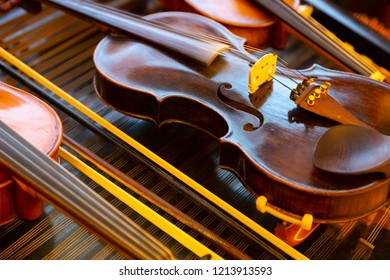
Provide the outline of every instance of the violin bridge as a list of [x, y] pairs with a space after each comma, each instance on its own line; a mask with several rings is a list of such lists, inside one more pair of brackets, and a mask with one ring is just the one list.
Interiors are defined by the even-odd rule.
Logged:
[[248, 89], [251, 94], [258, 90], [261, 85], [272, 80], [276, 71], [277, 54], [271, 53], [263, 56], [253, 65], [249, 72], [249, 78]]

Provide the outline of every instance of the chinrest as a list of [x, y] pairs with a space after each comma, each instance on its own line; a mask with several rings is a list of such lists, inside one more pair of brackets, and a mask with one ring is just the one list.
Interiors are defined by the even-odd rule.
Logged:
[[334, 173], [343, 174], [361, 174], [377, 172], [381, 172], [390, 175], [390, 137], [382, 134], [376, 130], [370, 128], [354, 125], [338, 125], [328, 130], [319, 140], [315, 148], [314, 159], [314, 165], [319, 169]]

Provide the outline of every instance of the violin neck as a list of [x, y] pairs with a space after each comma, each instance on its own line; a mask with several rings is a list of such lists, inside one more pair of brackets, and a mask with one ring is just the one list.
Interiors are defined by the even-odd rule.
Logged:
[[254, 1], [277, 16], [294, 30], [296, 30], [299, 35], [308, 40], [321, 50], [337, 60], [341, 64], [356, 73], [366, 76], [371, 77], [379, 71], [372, 63], [370, 63], [359, 54], [352, 49], [348, 49], [343, 42], [336, 43], [337, 38], [331, 38], [329, 31], [318, 23], [315, 24], [307, 19], [283, 1], [265, 0], [256, 0]]
[[87, 19], [109, 28], [112, 32], [134, 36], [152, 43], [185, 57], [208, 66], [211, 64], [215, 57], [223, 51], [228, 49], [228, 45], [219, 42], [208, 40], [200, 40], [188, 34], [181, 33], [159, 23], [152, 22], [134, 14], [123, 11], [104, 5], [93, 2], [78, 0], [40, 0], [38, 1], [53, 6], [71, 13], [83, 19]]
[[79, 222], [84, 226], [104, 239], [130, 258], [143, 259], [172, 259], [172, 253], [137, 225], [72, 174], [53, 160], [37, 149], [18, 134], [2, 121], [0, 119], [0, 165], [5, 167], [35, 190], [43, 199], [57, 207], [63, 211], [69, 216]]

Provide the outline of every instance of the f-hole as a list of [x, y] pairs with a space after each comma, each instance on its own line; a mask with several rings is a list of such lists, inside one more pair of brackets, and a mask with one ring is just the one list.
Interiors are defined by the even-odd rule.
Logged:
[[253, 116], [258, 119], [258, 124], [248, 123], [244, 124], [243, 129], [246, 131], [253, 131], [259, 128], [262, 124], [264, 120], [264, 118], [262, 114], [256, 109], [240, 102], [236, 101], [228, 96], [232, 96], [234, 92], [231, 85], [227, 83], [226, 83], [219, 85], [218, 92], [218, 96], [221, 101], [227, 105], [236, 109], [247, 113]]

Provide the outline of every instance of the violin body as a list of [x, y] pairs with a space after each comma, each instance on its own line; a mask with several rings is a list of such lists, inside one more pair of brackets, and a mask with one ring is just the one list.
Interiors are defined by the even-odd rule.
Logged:
[[[274, 81], [263, 86], [251, 96], [248, 92], [248, 80], [249, 64], [235, 56], [234, 51], [227, 51], [215, 59], [211, 66], [207, 67], [154, 46], [123, 36], [108, 36], [100, 42], [95, 51], [94, 58], [96, 69], [95, 86], [99, 95], [108, 105], [125, 114], [149, 120], [159, 125], [175, 122], [186, 123], [214, 136], [221, 144], [220, 165], [236, 174], [254, 196], [265, 196], [271, 205], [281, 211], [295, 217], [312, 214], [315, 222], [324, 223], [346, 221], [368, 215], [383, 206], [389, 198], [389, 178], [381, 174], [369, 174], [352, 176], [331, 174], [316, 169], [313, 165], [313, 154], [315, 145], [322, 134], [337, 123], [299, 108], [289, 99], [290, 91], [286, 87], [293, 88], [302, 81], [285, 68], [278, 68]], [[312, 76], [319, 83], [331, 82], [329, 94], [359, 119], [385, 134], [390, 135], [390, 86], [362, 76], [329, 70], [316, 65], [309, 69], [300, 71], [298, 75]], [[177, 27], [201, 30], [215, 36], [224, 36], [225, 28], [211, 20], [193, 14], [169, 12], [151, 15], [147, 17]]]
[[[62, 139], [62, 124], [57, 114], [47, 105], [35, 97], [23, 91], [0, 82], [0, 119], [16, 131], [41, 151], [53, 159], [57, 161], [59, 146]], [[43, 209], [43, 202], [34, 190], [7, 170], [3, 168], [0, 172], [0, 225], [10, 222], [17, 218], [28, 220], [33, 220], [38, 218], [42, 215]]]
[[284, 49], [288, 36], [279, 20], [271, 14], [264, 10], [260, 9], [253, 2], [246, 0], [242, 0], [238, 1], [234, 0], [215, 1], [211, 0], [202, 1], [192, 0], [173, 0], [175, 1], [160, 0], [159, 2], [164, 10], [171, 11], [181, 11], [195, 13], [208, 17], [222, 24], [232, 32], [238, 36], [246, 39], [246, 45], [258, 48], [264, 48], [271, 46], [277, 49]]

